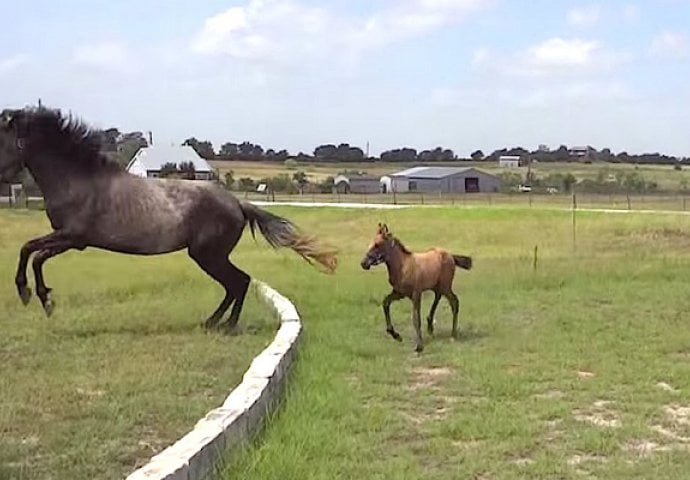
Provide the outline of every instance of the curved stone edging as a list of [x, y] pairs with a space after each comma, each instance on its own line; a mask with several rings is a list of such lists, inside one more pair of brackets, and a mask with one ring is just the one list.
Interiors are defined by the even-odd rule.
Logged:
[[266, 414], [275, 408], [286, 382], [288, 371], [295, 358], [296, 349], [302, 330], [300, 318], [293, 304], [279, 293], [263, 282], [253, 281], [259, 295], [273, 307], [279, 316], [281, 325], [272, 343], [254, 358], [242, 381], [227, 397], [222, 406], [211, 411], [195, 425], [193, 429], [175, 443], [155, 456], [145, 465], [127, 476], [126, 480], [201, 480], [209, 477], [214, 471], [218, 461], [226, 452], [250, 439], [260, 426]]

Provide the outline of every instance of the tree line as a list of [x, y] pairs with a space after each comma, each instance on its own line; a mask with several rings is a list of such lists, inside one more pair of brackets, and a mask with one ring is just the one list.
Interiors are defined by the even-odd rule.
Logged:
[[437, 162], [461, 162], [465, 161], [486, 162], [497, 162], [501, 156], [517, 156], [524, 162], [530, 161], [543, 162], [594, 162], [677, 165], [690, 163], [690, 158], [673, 156], [657, 153], [632, 154], [625, 151], [613, 153], [610, 148], [597, 149], [590, 146], [579, 149], [574, 149], [564, 145], [552, 150], [542, 145], [531, 151], [522, 147], [500, 148], [488, 154], [477, 148], [469, 157], [458, 156], [453, 150], [439, 146], [433, 149], [419, 150], [409, 147], [403, 147], [384, 151], [377, 157], [367, 155], [360, 147], [352, 146], [347, 143], [318, 145], [310, 155], [300, 151], [297, 155], [292, 155], [285, 149], [265, 149], [260, 145], [249, 142], [235, 143], [227, 142], [216, 152], [211, 142], [207, 140], [201, 141], [192, 137], [185, 140], [182, 144], [192, 146], [199, 155], [207, 160], [246, 161], [284, 161], [291, 158], [297, 161], [357, 163], [378, 161], [390, 163]]

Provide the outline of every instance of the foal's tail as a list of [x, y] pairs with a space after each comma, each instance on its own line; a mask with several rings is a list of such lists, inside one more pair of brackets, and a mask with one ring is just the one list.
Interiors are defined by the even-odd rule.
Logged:
[[241, 201], [240, 206], [250, 227], [252, 235], [255, 239], [255, 231], [256, 225], [267, 242], [274, 248], [289, 247], [311, 264], [313, 259], [323, 266], [328, 273], [333, 273], [337, 265], [337, 250], [331, 247], [319, 246], [315, 238], [299, 232], [297, 227], [290, 221], [260, 208], [248, 202]]
[[472, 258], [468, 256], [460, 255], [453, 255], [453, 258], [456, 266], [464, 269], [469, 270], [472, 268]]

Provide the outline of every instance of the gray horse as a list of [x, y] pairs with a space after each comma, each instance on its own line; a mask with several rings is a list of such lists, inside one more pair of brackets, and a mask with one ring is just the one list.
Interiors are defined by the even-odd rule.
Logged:
[[272, 247], [289, 247], [310, 263], [314, 259], [332, 273], [336, 266], [335, 249], [319, 247], [314, 238], [303, 235], [290, 221], [242, 201], [217, 186], [179, 180], [144, 179], [130, 174], [100, 153], [100, 138], [80, 121], [64, 117], [59, 111], [40, 107], [4, 111], [0, 117], [0, 180], [12, 178], [24, 168], [28, 169], [44, 195], [47, 215], [53, 228], [53, 233], [28, 241], [21, 249], [15, 281], [19, 296], [25, 305], [31, 300], [31, 290], [27, 285], [26, 269], [31, 255], [35, 253], [32, 263], [36, 292], [48, 317], [54, 309], [51, 291], [44, 282], [42, 268], [45, 261], [70, 249], [82, 250], [93, 247], [126, 254], [145, 255], [165, 254], [186, 248], [190, 257], [210, 276], [224, 287], [226, 296], [204, 324], [207, 329], [218, 327], [226, 311], [233, 305], [226, 326], [229, 331], [237, 325], [251, 277], [229, 261], [228, 256], [238, 242], [247, 222], [254, 236], [256, 226]]

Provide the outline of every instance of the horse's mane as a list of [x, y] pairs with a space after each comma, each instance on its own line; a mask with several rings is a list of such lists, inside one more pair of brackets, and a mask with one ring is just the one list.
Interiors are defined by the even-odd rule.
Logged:
[[26, 108], [17, 112], [21, 127], [31, 139], [32, 142], [37, 142], [39, 148], [48, 148], [52, 151], [61, 155], [69, 162], [85, 170], [114, 171], [121, 171], [122, 167], [117, 163], [107, 158], [102, 152], [103, 137], [100, 131], [94, 131], [80, 119], [74, 117], [70, 114], [66, 117], [58, 110], [39, 107], [37, 108]]
[[410, 254], [412, 253], [397, 237], [393, 236], [392, 237], [393, 243], [399, 247], [403, 253]]

